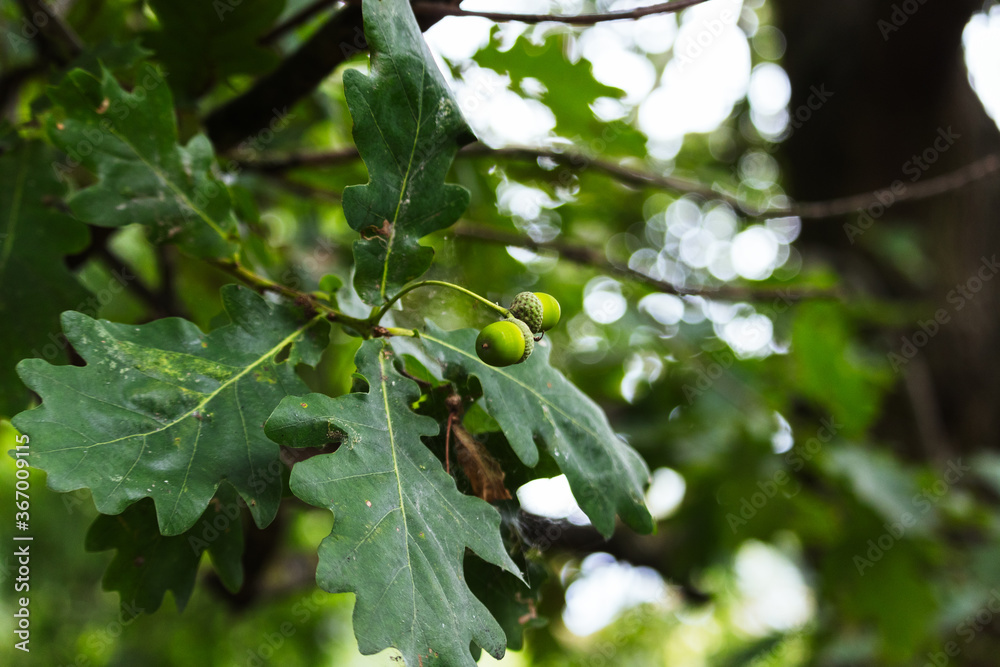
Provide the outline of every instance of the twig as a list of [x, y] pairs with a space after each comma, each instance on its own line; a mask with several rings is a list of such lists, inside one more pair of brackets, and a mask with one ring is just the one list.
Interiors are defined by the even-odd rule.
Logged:
[[170, 246], [166, 245], [157, 245], [156, 254], [161, 273], [161, 286], [156, 292], [158, 300], [169, 308], [171, 313], [182, 315], [185, 311], [176, 288], [176, 262]]
[[286, 58], [272, 71], [256, 81], [251, 88], [211, 112], [205, 119], [206, 130], [218, 153], [224, 153], [267, 126], [277, 112], [282, 112], [308, 94], [341, 63], [356, 51], [366, 47], [363, 41], [361, 8], [350, 4], [334, 12], [319, 29], [291, 55]]
[[[361, 6], [356, 2], [339, 7], [326, 20], [294, 53], [287, 57], [273, 70], [259, 79], [246, 91], [210, 112], [204, 120], [204, 125], [217, 153], [223, 154], [267, 126], [276, 113], [283, 112], [310, 93], [338, 66], [349, 58], [368, 48], [364, 33]], [[288, 25], [294, 20], [305, 20], [309, 17], [296, 16], [267, 34], [264, 39], [271, 39], [294, 26]], [[428, 14], [417, 15], [421, 30], [426, 30], [441, 18]], [[321, 1], [316, 3], [315, 12], [320, 9]]]
[[[777, 298], [789, 302], [806, 298], [829, 296], [833, 293], [828, 290], [798, 290], [775, 288], [759, 288], [727, 285], [716, 288], [685, 289], [626, 267], [613, 264], [599, 251], [586, 246], [571, 244], [559, 241], [537, 242], [528, 237], [482, 226], [467, 225], [450, 230], [456, 236], [501, 245], [521, 247], [533, 250], [549, 250], [557, 252], [561, 257], [578, 264], [590, 266], [645, 284], [659, 291], [680, 296], [708, 296], [716, 298], [749, 299]], [[383, 314], [395, 300], [415, 287], [426, 284], [441, 284], [436, 281], [425, 281], [417, 285], [412, 285], [382, 308]], [[318, 190], [309, 194], [325, 199], [339, 199], [336, 193]], [[279, 183], [297, 191], [302, 184], [288, 182], [284, 179], [275, 179]], [[312, 190], [317, 190], [312, 186], [307, 186]]]
[[[737, 205], [743, 203], [702, 183], [673, 177], [657, 175], [625, 167], [609, 161], [595, 159], [575, 151], [558, 151], [550, 149], [523, 147], [508, 147], [495, 149], [479, 143], [463, 147], [457, 155], [461, 157], [493, 157], [535, 162], [539, 159], [546, 158], [579, 171], [591, 168], [608, 174], [623, 182], [635, 185], [652, 185], [665, 189], [697, 194], [713, 198], [727, 198]], [[273, 173], [301, 167], [320, 166], [335, 166], [356, 161], [360, 156], [355, 147], [341, 149], [303, 153], [295, 153], [278, 158], [249, 161], [236, 161], [241, 167], [264, 173]]]
[[[1000, 154], [995, 153], [986, 156], [952, 172], [905, 187], [901, 195], [893, 192], [894, 202], [921, 200], [958, 190], [1000, 171]], [[886, 187], [873, 192], [854, 195], [826, 201], [796, 203], [786, 208], [786, 215], [796, 215], [804, 219], [827, 219], [852, 213], [878, 202], [877, 195], [891, 188]]]
[[[162, 297], [163, 295], [148, 288], [136, 275], [132, 280], [128, 281], [127, 287], [144, 302], [160, 317], [181, 316], [181, 312], [173, 309], [177, 305]], [[113, 275], [122, 276], [134, 275], [134, 271], [115, 255], [111, 251], [107, 246], [102, 243], [96, 249], [96, 254], [99, 259], [104, 262]]]
[[[287, 108], [309, 93], [341, 63], [355, 53], [367, 48], [363, 34], [360, 4], [356, 0], [337, 11], [294, 53], [279, 64], [277, 68], [257, 81], [250, 89], [210, 113], [205, 119], [205, 127], [218, 153], [224, 153], [266, 126], [275, 110]], [[421, 28], [425, 30], [445, 16], [479, 16], [498, 21], [520, 21], [530, 23], [553, 21], [578, 25], [588, 25], [603, 21], [638, 18], [647, 15], [675, 12], [706, 0], [678, 0], [623, 12], [574, 16], [515, 14], [467, 11], [456, 6], [427, 2], [414, 3], [413, 9]], [[320, 0], [278, 26], [261, 39], [267, 44], [327, 6], [326, 0]]]
[[234, 260], [226, 259], [207, 259], [208, 263], [238, 279], [258, 291], [263, 292], [270, 291], [287, 297], [300, 302], [314, 309], [324, 308], [329, 310], [324, 304], [320, 303], [315, 296], [270, 280], [251, 271]]
[[348, 316], [335, 308], [324, 303], [311, 294], [281, 284], [259, 275], [248, 269], [233, 259], [206, 259], [208, 263], [229, 274], [259, 292], [271, 292], [279, 294], [291, 299], [297, 304], [313, 311], [325, 314], [327, 319], [355, 329], [360, 334], [366, 337], [370, 336], [371, 322]]
[[[669, 176], [663, 176], [621, 165], [612, 161], [596, 159], [576, 151], [558, 151], [550, 149], [522, 147], [491, 148], [482, 144], [474, 144], [459, 150], [458, 157], [486, 157], [530, 161], [549, 159], [576, 171], [592, 170], [602, 172], [624, 183], [640, 187], [649, 187], [688, 194], [695, 194], [710, 200], [724, 202], [751, 218], [767, 218], [791, 216], [815, 220], [833, 218], [852, 213], [879, 201], [877, 196], [890, 186], [873, 191], [825, 201], [801, 202], [759, 209], [735, 196], [721, 191], [705, 183]], [[907, 187], [899, 194], [893, 194], [895, 202], [921, 200], [961, 189], [1000, 171], [1000, 154], [990, 154], [955, 171]], [[354, 147], [330, 151], [294, 154], [277, 158], [240, 163], [247, 169], [268, 173], [303, 167], [328, 166], [350, 163], [360, 157]]]
[[[581, 171], [591, 169], [605, 173], [625, 183], [699, 195], [707, 199], [722, 201], [752, 218], [766, 218], [792, 216], [813, 220], [834, 218], [855, 212], [878, 201], [877, 195], [891, 187], [831, 200], [811, 202], [798, 202], [783, 206], [775, 206], [759, 209], [737, 197], [700, 182], [668, 176], [661, 176], [608, 161], [595, 159], [574, 151], [557, 152], [552, 150], [521, 147], [490, 149], [480, 143], [462, 150], [459, 154], [505, 157], [522, 160], [534, 160], [546, 158]], [[908, 187], [900, 194], [894, 194], [894, 202], [925, 199], [963, 188], [1000, 170], [1000, 154], [991, 154], [957, 170]]]
[[431, 17], [439, 20], [447, 16], [465, 17], [469, 16], [482, 17], [497, 22], [517, 21], [527, 23], [558, 22], [573, 25], [591, 25], [602, 22], [626, 19], [636, 19], [647, 15], [673, 13], [704, 2], [707, 0], [677, 0], [673, 2], [660, 3], [627, 11], [576, 15], [524, 14], [464, 10], [456, 5], [431, 2], [413, 2], [412, 7], [415, 15], [419, 17]]
[[321, 167], [352, 163], [359, 159], [360, 155], [354, 146], [348, 148], [325, 151], [317, 151], [297, 153], [292, 153], [276, 157], [249, 160], [233, 159], [232, 163], [240, 168], [268, 174], [290, 170], [295, 168], [316, 166]]
[[497, 149], [491, 149], [481, 144], [477, 144], [462, 152], [470, 156], [495, 156], [516, 160], [537, 162], [538, 159], [548, 159], [577, 171], [583, 171], [592, 169], [606, 174], [621, 182], [642, 187], [651, 186], [661, 189], [699, 195], [705, 198], [725, 201], [737, 209], [746, 210], [749, 205], [738, 198], [720, 191], [706, 184], [691, 180], [676, 177], [659, 175], [623, 166], [611, 161], [595, 159], [576, 151], [559, 151], [547, 149], [535, 149], [524, 147], [508, 147]]
[[[492, 157], [535, 162], [539, 159], [547, 158], [577, 171], [593, 169], [607, 174], [622, 182], [640, 186], [652, 186], [668, 190], [700, 195], [712, 199], [721, 199], [740, 209], [744, 209], [749, 205], [736, 198], [720, 192], [705, 184], [674, 177], [658, 175], [622, 166], [610, 161], [596, 159], [575, 151], [558, 151], [549, 149], [522, 147], [509, 147], [494, 149], [482, 144], [477, 143], [462, 148], [457, 155], [463, 158]], [[236, 161], [243, 168], [269, 174], [304, 167], [335, 166], [355, 162], [360, 156], [355, 147], [336, 150], [289, 154], [285, 156], [260, 160]]]
[[295, 181], [283, 174], [267, 173], [265, 176], [287, 191], [307, 197], [312, 197], [332, 203], [339, 203], [343, 200], [340, 193], [335, 191], [323, 189], [310, 184]]
[[833, 296], [830, 290], [805, 289], [761, 288], [736, 285], [726, 285], [715, 288], [686, 289], [652, 277], [627, 267], [617, 265], [607, 260], [601, 251], [585, 246], [558, 241], [537, 242], [527, 237], [481, 226], [463, 225], [450, 230], [457, 237], [501, 245], [526, 248], [532, 250], [550, 250], [558, 253], [561, 257], [581, 265], [589, 266], [642, 283], [662, 292], [679, 296], [691, 296], [695, 295], [714, 298], [741, 300], [774, 298], [789, 302], [816, 297]]

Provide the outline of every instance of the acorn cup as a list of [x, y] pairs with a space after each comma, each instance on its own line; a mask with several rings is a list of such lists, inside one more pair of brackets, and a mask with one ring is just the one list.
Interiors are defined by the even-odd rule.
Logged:
[[535, 334], [542, 332], [543, 318], [543, 304], [539, 298], [533, 293], [529, 292], [521, 292], [515, 296], [509, 309], [513, 317], [524, 322], [532, 333]]

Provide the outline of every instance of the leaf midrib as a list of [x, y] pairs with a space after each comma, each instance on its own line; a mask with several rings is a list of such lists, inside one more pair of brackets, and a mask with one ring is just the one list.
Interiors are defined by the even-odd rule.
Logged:
[[[143, 433], [135, 433], [119, 437], [108, 441], [47, 451], [52, 453], [91, 448], [119, 442], [139, 436], [147, 437], [167, 430], [199, 411], [218, 396], [223, 390], [246, 375], [252, 370], [290, 343], [293, 342], [307, 330], [325, 317], [321, 314], [315, 317], [257, 358], [253, 363], [248, 365], [241, 371], [220, 385], [195, 406], [172, 421], [154, 430]], [[128, 410], [124, 406], [116, 406]]]
[[160, 178], [175, 195], [179, 197], [190, 210], [195, 211], [198, 215], [212, 230], [216, 232], [223, 241], [227, 241], [227, 237], [222, 230], [208, 214], [194, 205], [185, 192], [175, 185], [172, 179], [158, 168], [155, 164], [148, 161], [141, 155], [136, 147], [121, 134], [113, 129], [110, 129], [111, 134], [116, 137], [131, 150], [135, 154], [136, 158]]
[[392, 426], [392, 417], [389, 402], [387, 380], [388, 376], [385, 366], [385, 347], [378, 354], [381, 390], [386, 418], [387, 428], [393, 464], [393, 469], [397, 483], [397, 489], [401, 514], [403, 522], [403, 533], [406, 552], [406, 566], [410, 573], [411, 597], [413, 608], [411, 619], [411, 631], [416, 622], [417, 615], [416, 604], [416, 587], [414, 581], [409, 541], [410, 535], [408, 529], [407, 516], [402, 485], [402, 480], [397, 457], [397, 445]]
[[[386, 297], [390, 259], [396, 234], [396, 225], [399, 219], [400, 212], [407, 189], [413, 165], [413, 161], [420, 138], [422, 126], [424, 79], [426, 75], [426, 62], [421, 58], [422, 68], [421, 72], [420, 95], [417, 100], [417, 114], [415, 120], [416, 129], [413, 138], [409, 159], [404, 173], [396, 208], [393, 214], [393, 222], [389, 233], [380, 288], [380, 295], [384, 301]], [[397, 73], [402, 82], [402, 77]]]
[[[172, 179], [154, 164], [146, 160], [136, 147], [124, 135], [117, 131], [112, 124], [108, 129], [109, 133], [120, 141], [131, 150], [135, 157], [159, 178], [175, 195], [179, 197], [188, 208], [193, 211], [214, 231], [226, 242], [227, 238], [220, 227], [203, 211], [192, 203], [186, 193], [173, 183]], [[106, 96], [114, 94], [115, 90], [110, 91], [105, 90], [106, 81], [101, 81], [102, 94]], [[86, 96], [85, 92], [73, 83], [81, 95]]]

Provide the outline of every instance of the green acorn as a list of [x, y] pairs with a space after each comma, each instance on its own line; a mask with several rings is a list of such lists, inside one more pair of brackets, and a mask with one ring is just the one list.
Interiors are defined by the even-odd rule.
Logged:
[[546, 293], [533, 293], [542, 305], [542, 310], [543, 314], [541, 328], [544, 332], [556, 326], [560, 320], [561, 314], [561, 308], [559, 302], [552, 296]]
[[521, 292], [515, 296], [509, 309], [513, 317], [524, 322], [532, 333], [536, 334], [542, 332], [543, 316], [543, 305], [541, 301], [534, 293], [528, 292]]
[[507, 318], [502, 322], [512, 322], [518, 327], [523, 336], [524, 344], [524, 351], [522, 356], [517, 363], [524, 362], [532, 352], [535, 344], [533, 333], [527, 324], [522, 320], [515, 318]]
[[507, 366], [522, 361], [525, 357], [525, 341], [522, 328], [516, 325], [517, 321], [505, 320], [489, 324], [480, 331], [476, 341], [476, 350], [479, 357], [486, 364], [497, 367]]

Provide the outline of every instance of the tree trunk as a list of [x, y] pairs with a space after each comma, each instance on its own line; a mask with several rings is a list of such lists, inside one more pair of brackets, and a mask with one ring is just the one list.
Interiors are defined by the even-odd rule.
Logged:
[[[1000, 149], [1000, 134], [968, 83], [962, 48], [962, 29], [981, 3], [973, 0], [934, 1], [860, 0], [832, 3], [805, 3], [794, 0], [775, 0], [778, 23], [788, 39], [785, 66], [792, 83], [792, 112], [807, 104], [815, 86], [833, 94], [786, 140], [781, 152], [792, 198], [803, 201], [829, 199], [860, 192], [875, 192], [895, 182], [908, 189]], [[832, 261], [848, 285], [883, 298], [918, 299], [921, 316], [885, 340], [904, 378], [887, 405], [878, 435], [909, 457], [941, 459], [996, 444], [1000, 430], [1000, 410], [996, 409], [1000, 376], [1000, 319], [996, 316], [1000, 291], [996, 281], [984, 280], [998, 270], [990, 261], [1000, 250], [1000, 190], [994, 176], [948, 195], [922, 201], [869, 207], [870, 219], [862, 216], [804, 222], [803, 249]], [[886, 257], [886, 241], [907, 230], [913, 233], [927, 264], [914, 275]], [[903, 354], [904, 336], [918, 349], [910, 360]]]

